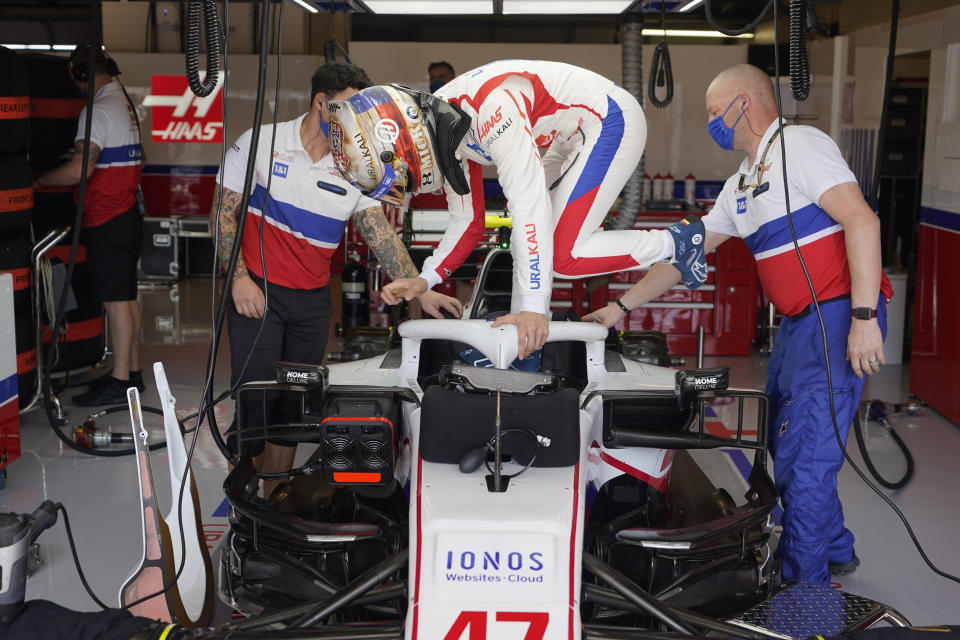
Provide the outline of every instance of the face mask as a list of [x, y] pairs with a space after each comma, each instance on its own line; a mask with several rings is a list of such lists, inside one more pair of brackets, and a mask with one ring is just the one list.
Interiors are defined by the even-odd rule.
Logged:
[[720, 147], [727, 150], [733, 150], [734, 131], [737, 124], [746, 112], [742, 111], [740, 115], [731, 127], [727, 127], [724, 123], [724, 116], [739, 98], [735, 97], [721, 115], [716, 117], [708, 122], [708, 130], [711, 136]]
[[429, 88], [430, 93], [434, 93], [446, 83], [440, 80], [435, 81], [430, 83]]

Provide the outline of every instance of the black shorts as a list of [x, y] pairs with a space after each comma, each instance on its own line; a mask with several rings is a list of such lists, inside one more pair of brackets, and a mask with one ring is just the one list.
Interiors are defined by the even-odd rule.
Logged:
[[86, 247], [87, 263], [87, 271], [90, 282], [89, 290], [102, 302], [132, 301], [137, 299], [137, 265], [140, 255], [142, 243], [142, 218], [136, 205], [130, 209], [100, 225], [83, 229], [82, 239]]
[[[320, 365], [324, 359], [329, 330], [329, 322], [333, 309], [329, 286], [308, 290], [292, 289], [269, 284], [269, 309], [259, 340], [254, 343], [262, 320], [241, 316], [232, 301], [228, 301], [228, 314], [227, 318], [231, 357], [231, 386], [239, 382], [276, 380], [276, 361], [288, 361]], [[266, 413], [276, 420], [283, 421], [285, 404], [292, 400], [281, 394], [271, 394], [266, 401], [271, 405]], [[244, 426], [262, 426], [263, 407], [254, 399], [246, 408], [252, 423]], [[263, 449], [263, 441], [252, 440], [245, 444], [249, 454], [254, 457]], [[228, 439], [229, 448], [236, 453], [236, 438], [232, 434]], [[250, 274], [255, 283], [263, 290], [263, 280]], [[270, 443], [291, 446], [288, 442], [271, 439]], [[249, 354], [250, 358], [245, 369], [242, 369]]]

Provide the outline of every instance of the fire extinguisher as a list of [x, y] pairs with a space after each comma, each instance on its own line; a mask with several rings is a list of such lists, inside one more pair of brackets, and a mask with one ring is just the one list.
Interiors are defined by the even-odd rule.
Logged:
[[370, 301], [368, 289], [368, 271], [360, 262], [358, 253], [354, 252], [351, 256], [351, 260], [344, 268], [342, 275], [342, 316], [341, 323], [343, 330], [370, 325]]

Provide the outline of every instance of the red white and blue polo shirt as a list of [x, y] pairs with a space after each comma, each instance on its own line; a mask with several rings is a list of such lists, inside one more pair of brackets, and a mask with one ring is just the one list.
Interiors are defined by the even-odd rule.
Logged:
[[[136, 201], [136, 191], [140, 181], [142, 152], [135, 116], [118, 83], [110, 82], [97, 91], [94, 97], [90, 142], [101, 150], [92, 173], [88, 179], [85, 196], [82, 227], [95, 227], [130, 209]], [[86, 110], [85, 106], [80, 114], [76, 141], [85, 138]]]
[[[758, 168], [763, 151], [778, 128], [775, 120], [768, 128], [760, 142], [754, 165], [745, 158], [738, 172], [727, 180], [713, 208], [703, 220], [706, 229], [716, 233], [743, 238], [756, 259], [760, 279], [765, 293], [783, 315], [794, 315], [804, 310], [812, 301], [794, 246], [786, 214], [781, 157], [780, 140], [775, 140], [766, 154], [762, 185], [758, 185]], [[800, 249], [820, 301], [851, 293], [851, 284], [843, 227], [818, 205], [821, 196], [832, 187], [856, 180], [835, 143], [827, 134], [811, 126], [793, 125], [783, 128], [788, 158], [788, 178], [791, 213]], [[889, 300], [893, 289], [884, 275], [880, 289]]]
[[[380, 203], [363, 195], [337, 172], [331, 154], [327, 154], [317, 162], [313, 161], [301, 142], [300, 129], [305, 114], [296, 119], [278, 124], [273, 157], [270, 153], [272, 125], [262, 127], [256, 154], [254, 177], [241, 249], [248, 271], [264, 279], [259, 248], [259, 232], [263, 220], [263, 242], [266, 278], [271, 283], [294, 289], [312, 289], [324, 286], [329, 282], [331, 258], [343, 235], [347, 222], [354, 213], [373, 208], [380, 210]], [[217, 182], [231, 191], [242, 192], [252, 133], [248, 129], [226, 153], [225, 163], [217, 177]], [[267, 198], [268, 178], [270, 182], [270, 192]]]

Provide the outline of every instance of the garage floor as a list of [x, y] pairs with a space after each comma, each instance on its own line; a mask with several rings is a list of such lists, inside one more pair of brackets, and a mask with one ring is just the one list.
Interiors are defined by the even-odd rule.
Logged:
[[[116, 604], [118, 587], [138, 563], [140, 550], [139, 498], [135, 463], [131, 457], [99, 458], [68, 451], [52, 433], [42, 410], [22, 416], [22, 457], [10, 466], [6, 488], [0, 491], [0, 511], [31, 512], [44, 498], [61, 502], [68, 508], [83, 567], [92, 588], [109, 604]], [[925, 565], [895, 515], [847, 466], [841, 471], [840, 492], [846, 511], [847, 525], [857, 537], [857, 552], [864, 564], [839, 584], [845, 590], [888, 603], [918, 625], [959, 622], [960, 585], [935, 576]], [[913, 453], [917, 466], [914, 479], [903, 491], [887, 492], [908, 517], [931, 559], [946, 571], [960, 575], [960, 494], [956, 489], [957, 454], [960, 450], [960, 428], [927, 408], [920, 417], [894, 416], [894, 425]], [[160, 407], [149, 365], [162, 360], [181, 415], [198, 407], [209, 338], [209, 284], [202, 280], [187, 280], [174, 289], [165, 286], [141, 291], [144, 310], [144, 368], [148, 387], [142, 403]], [[27, 598], [47, 598], [70, 608], [96, 610], [77, 576], [61, 522], [40, 537], [43, 564], [28, 581]], [[215, 547], [227, 526], [220, 486], [227, 467], [204, 427], [193, 460], [208, 545]], [[887, 366], [868, 383], [867, 396], [897, 403], [907, 397], [908, 366]], [[706, 358], [706, 366], [726, 365], [732, 367], [732, 386], [763, 387], [766, 358], [758, 355], [735, 358]], [[878, 468], [892, 478], [904, 469], [901, 457], [882, 428], [870, 423], [865, 436]], [[156, 452], [152, 461], [163, 510], [170, 507], [166, 453]], [[72, 425], [81, 422], [90, 411], [73, 406], [68, 398], [83, 390], [78, 388], [61, 394]], [[229, 373], [227, 347], [221, 345], [215, 390], [225, 389]], [[124, 412], [98, 420], [99, 429], [115, 424], [116, 430], [130, 432]], [[731, 455], [713, 471], [739, 481], [739, 468]], [[233, 408], [223, 404], [218, 411], [220, 425], [226, 425]], [[850, 454], [859, 464], [862, 458], [851, 440]], [[160, 429], [158, 417], [148, 416], [146, 422]], [[725, 413], [722, 407], [716, 410], [721, 420]]]

